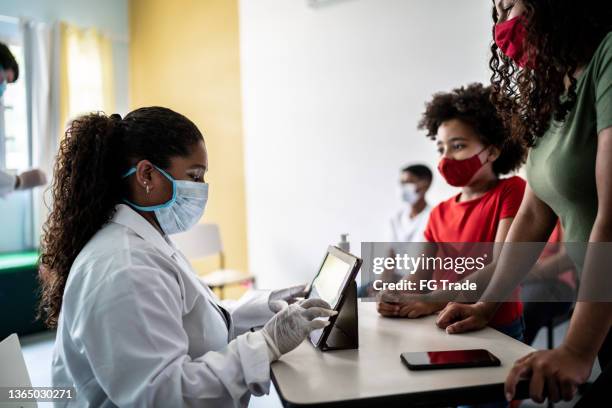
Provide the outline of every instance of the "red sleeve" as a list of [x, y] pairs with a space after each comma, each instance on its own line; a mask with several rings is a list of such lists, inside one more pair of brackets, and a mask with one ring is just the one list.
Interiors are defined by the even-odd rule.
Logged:
[[555, 227], [548, 240], [548, 242], [553, 243], [557, 243], [562, 242], [562, 234], [560, 220], [557, 220], [556, 226]]
[[424, 237], [427, 242], [436, 242], [435, 238], [434, 237], [434, 232], [435, 228], [433, 224], [435, 219], [439, 218], [438, 211], [438, 205], [431, 210], [431, 211], [429, 215], [427, 224], [424, 231]]
[[501, 189], [500, 198], [501, 207], [499, 219], [510, 218], [515, 217], [522, 201], [526, 186], [526, 182], [520, 177], [514, 176], [504, 180], [504, 184]]

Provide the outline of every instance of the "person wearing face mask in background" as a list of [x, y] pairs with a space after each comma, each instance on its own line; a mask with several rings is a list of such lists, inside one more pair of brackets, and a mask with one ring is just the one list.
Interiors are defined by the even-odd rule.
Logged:
[[[46, 176], [40, 169], [32, 169], [25, 171], [18, 175], [12, 174], [0, 169], [0, 198], [16, 190], [25, 190], [46, 184]], [[19, 67], [13, 55], [6, 44], [0, 43], [0, 109], [4, 109], [3, 96], [7, 89], [7, 84], [15, 82], [19, 77]]]
[[401, 170], [400, 183], [398, 187], [398, 195], [402, 203], [402, 208], [390, 219], [389, 242], [422, 242], [424, 239], [423, 233], [425, 229], [431, 208], [428, 204], [425, 196], [431, 185], [433, 177], [431, 171], [426, 165], [416, 164], [405, 167]]
[[[397, 193], [402, 208], [390, 218], [388, 226], [388, 241], [390, 246], [388, 256], [393, 257], [399, 249], [395, 246], [407, 242], [424, 242], [423, 234], [431, 209], [426, 200], [425, 196], [431, 185], [433, 176], [431, 171], [427, 166], [420, 164], [405, 166], [401, 171]], [[402, 276], [393, 269], [388, 269], [375, 278], [384, 282], [396, 281]], [[361, 285], [358, 289], [358, 297], [370, 297], [376, 294], [372, 285], [373, 279], [366, 284]]]
[[[203, 136], [193, 122], [172, 110], [158, 107], [136, 109], [123, 119], [118, 115], [89, 114], [73, 121], [61, 142], [55, 166], [52, 209], [44, 227], [39, 272], [42, 289], [40, 312], [48, 326], [57, 329], [52, 366], [52, 381], [54, 387], [75, 387], [76, 398], [61, 402], [68, 406], [174, 407], [187, 406], [245, 407], [252, 395], [268, 393], [270, 381], [270, 363], [299, 345], [311, 331], [330, 324], [324, 318], [336, 314], [320, 299], [296, 300], [305, 293], [303, 286], [271, 291], [251, 291], [230, 307], [221, 303], [210, 289], [198, 279], [189, 262], [171, 240], [170, 235], [188, 230], [202, 218], [208, 199], [208, 185], [205, 181], [208, 158]], [[248, 329], [262, 325], [264, 329], [252, 332]]]

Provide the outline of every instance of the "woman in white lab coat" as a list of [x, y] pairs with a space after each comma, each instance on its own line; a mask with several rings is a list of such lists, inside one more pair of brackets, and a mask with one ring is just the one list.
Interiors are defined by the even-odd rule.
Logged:
[[[45, 225], [41, 248], [42, 313], [50, 327], [57, 327], [52, 373], [54, 386], [74, 386], [77, 398], [65, 405], [102, 407], [197, 406], [224, 407], [247, 405], [251, 394], [259, 395], [269, 392], [269, 364], [300, 344], [311, 330], [323, 327], [328, 323], [315, 318], [333, 315], [326, 302], [309, 300], [292, 303], [296, 294], [290, 289], [268, 292], [251, 292], [231, 309], [225, 309], [210, 290], [198, 280], [188, 261], [172, 243], [168, 235], [186, 230], [198, 222], [204, 211], [208, 195], [208, 185], [204, 180], [208, 162], [204, 140], [196, 126], [184, 116], [165, 108], [152, 107], [135, 110], [122, 119], [117, 115], [90, 114], [74, 121], [61, 142], [54, 173], [53, 208]], [[250, 333], [249, 328], [264, 325], [262, 330]]]

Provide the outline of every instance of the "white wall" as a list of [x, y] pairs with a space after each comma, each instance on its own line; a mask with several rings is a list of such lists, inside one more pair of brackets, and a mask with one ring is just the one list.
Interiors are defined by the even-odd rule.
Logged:
[[[395, 192], [399, 167], [412, 162], [423, 162], [435, 169], [437, 159], [434, 144], [415, 128], [425, 103], [432, 93], [475, 81], [487, 82], [489, 75], [487, 65], [491, 26], [489, 2], [472, 0], [349, 0], [334, 2], [324, 7], [310, 8], [307, 0], [240, 0], [240, 11], [243, 105], [245, 144], [249, 259], [251, 271], [257, 275], [261, 287], [277, 287], [311, 279], [328, 244], [337, 242], [340, 233], [349, 232], [353, 252], [360, 253], [360, 241], [386, 240], [385, 228], [388, 216], [399, 207]], [[436, 172], [434, 185], [428, 198], [432, 203], [447, 197], [454, 191], [444, 185]]]

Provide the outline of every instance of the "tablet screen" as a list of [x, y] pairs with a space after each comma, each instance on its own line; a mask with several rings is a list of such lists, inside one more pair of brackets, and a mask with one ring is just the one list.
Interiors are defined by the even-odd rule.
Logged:
[[344, 283], [351, 268], [350, 264], [328, 252], [319, 272], [312, 284], [312, 290], [309, 297], [321, 298], [327, 302], [332, 308], [336, 308], [340, 298], [344, 285]]

